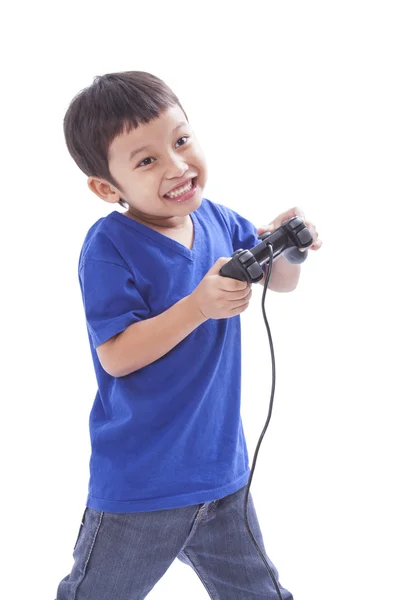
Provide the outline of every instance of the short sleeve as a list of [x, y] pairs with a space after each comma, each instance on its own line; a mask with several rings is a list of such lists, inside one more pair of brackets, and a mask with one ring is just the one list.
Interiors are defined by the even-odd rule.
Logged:
[[230, 232], [234, 251], [241, 249], [249, 249], [260, 243], [257, 232], [257, 228], [249, 221], [231, 209], [221, 204], [216, 204], [226, 223]]
[[79, 271], [79, 279], [83, 301], [89, 335], [95, 348], [134, 323], [149, 317], [149, 309], [136, 287], [132, 273], [123, 266], [109, 262], [90, 259], [86, 259]]

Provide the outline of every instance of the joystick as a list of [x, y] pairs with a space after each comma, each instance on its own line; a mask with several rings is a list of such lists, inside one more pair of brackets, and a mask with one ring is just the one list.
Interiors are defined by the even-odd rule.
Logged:
[[260, 281], [264, 276], [264, 272], [262, 268], [263, 264], [269, 262], [270, 251], [268, 246], [272, 246], [274, 261], [281, 253], [290, 263], [299, 264], [305, 261], [308, 254], [307, 250], [301, 252], [298, 248], [306, 248], [313, 244], [313, 237], [302, 219], [298, 217], [292, 217], [286, 221], [277, 229], [273, 232], [265, 232], [258, 237], [262, 240], [259, 244], [248, 250], [239, 249], [232, 255], [231, 260], [222, 267], [220, 271], [220, 275], [243, 281], [247, 281], [253, 283]]

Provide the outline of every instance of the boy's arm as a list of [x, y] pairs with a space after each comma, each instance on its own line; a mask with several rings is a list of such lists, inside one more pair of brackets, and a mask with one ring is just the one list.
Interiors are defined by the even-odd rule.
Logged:
[[164, 312], [154, 317], [133, 323], [120, 333], [100, 345], [96, 349], [101, 365], [108, 374], [115, 377], [122, 377], [150, 364], [163, 356], [179, 343], [201, 324], [207, 320], [197, 308], [190, 295], [183, 298]]

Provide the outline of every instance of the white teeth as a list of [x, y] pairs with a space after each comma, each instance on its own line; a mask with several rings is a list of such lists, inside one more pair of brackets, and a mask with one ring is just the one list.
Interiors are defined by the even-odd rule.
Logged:
[[192, 187], [192, 180], [185, 185], [165, 195], [170, 198], [175, 198], [189, 191]]

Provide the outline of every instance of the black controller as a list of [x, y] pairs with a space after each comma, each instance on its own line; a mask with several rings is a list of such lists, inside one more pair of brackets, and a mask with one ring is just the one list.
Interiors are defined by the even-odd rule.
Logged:
[[268, 246], [271, 245], [273, 250], [273, 261], [281, 254], [291, 263], [299, 264], [305, 261], [308, 254], [307, 250], [301, 252], [298, 248], [306, 248], [313, 244], [313, 237], [303, 221], [298, 217], [292, 217], [286, 221], [277, 229], [273, 232], [265, 232], [258, 237], [263, 241], [249, 250], [245, 250], [239, 249], [233, 254], [230, 261], [224, 265], [220, 271], [220, 275], [243, 281], [247, 281], [253, 283], [260, 281], [264, 276], [264, 272], [262, 268], [263, 264], [269, 262], [269, 250]]

